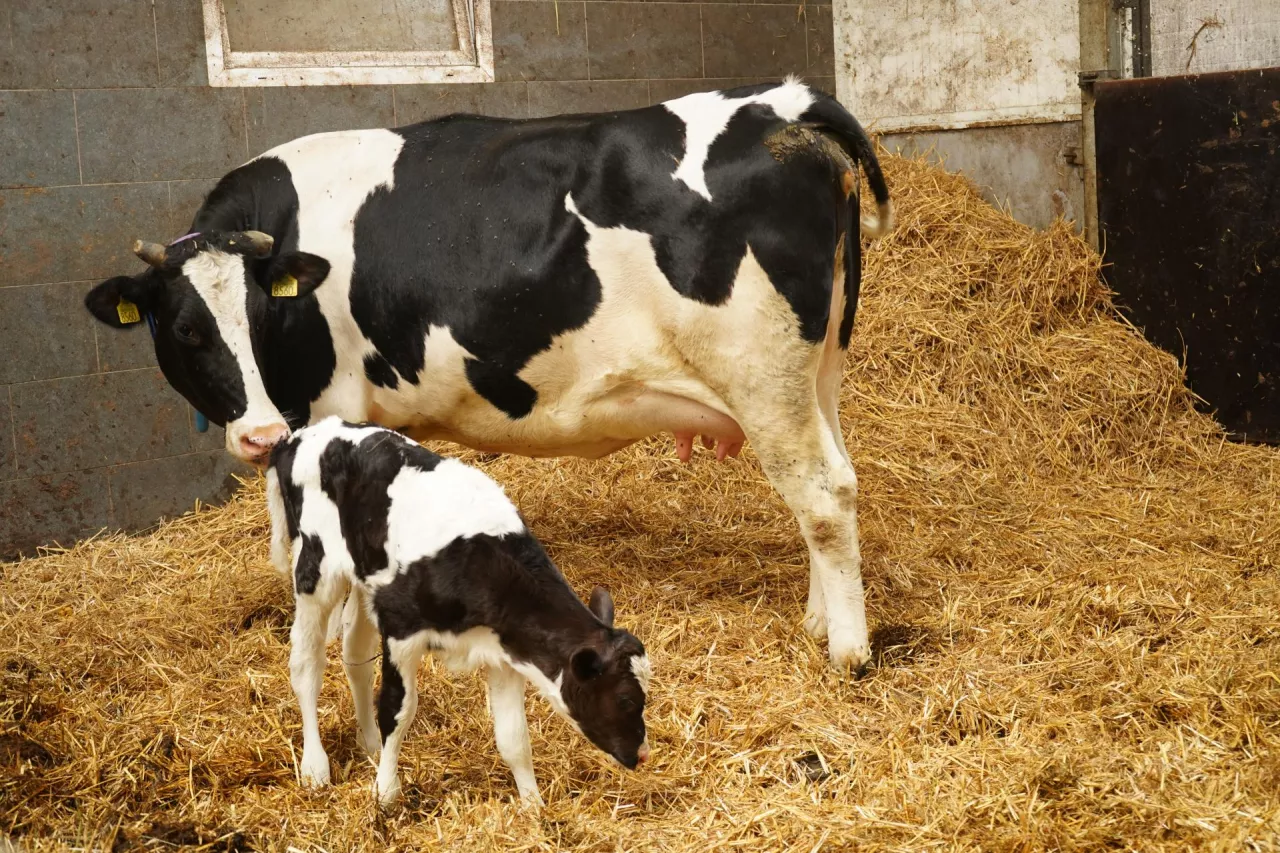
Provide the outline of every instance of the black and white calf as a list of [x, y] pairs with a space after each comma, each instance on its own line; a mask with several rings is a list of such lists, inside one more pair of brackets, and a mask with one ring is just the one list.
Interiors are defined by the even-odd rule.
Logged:
[[[329, 761], [319, 737], [317, 704], [325, 661], [325, 625], [350, 588], [344, 613], [343, 660], [354, 702], [360, 744], [373, 757], [382, 744], [375, 789], [382, 803], [394, 802], [400, 790], [396, 767], [403, 737], [417, 710], [416, 673], [423, 654], [433, 651], [454, 669], [486, 668], [497, 749], [512, 770], [521, 799], [539, 803], [523, 701], [527, 681], [599, 748], [630, 769], [649, 755], [643, 713], [651, 669], [639, 639], [613, 625], [613, 603], [606, 589], [596, 587], [588, 610], [574, 593], [495, 481], [457, 460], [442, 458], [399, 434], [379, 427], [350, 425], [332, 416], [275, 445], [267, 472], [273, 564], [293, 578], [297, 610], [292, 630], [291, 678], [302, 716], [304, 746], [300, 770], [304, 784], [321, 786], [329, 781]], [[375, 718], [371, 684], [379, 631], [382, 638], [382, 684]]]
[[603, 456], [653, 434], [672, 432], [680, 458], [689, 459], [697, 435], [721, 457], [735, 455], [748, 439], [769, 478], [798, 517], [812, 557], [806, 630], [828, 640], [833, 664], [859, 666], [869, 658], [856, 513], [857, 480], [842, 439], [837, 402], [860, 284], [859, 166], [866, 174], [878, 208], [861, 232], [883, 234], [892, 219], [888, 192], [870, 142], [858, 123], [836, 100], [795, 81], [694, 94], [641, 110], [520, 121], [457, 115], [406, 127], [317, 134], [285, 143], [227, 174], [209, 195], [185, 237], [168, 246], [140, 242], [134, 249], [150, 266], [141, 274], [108, 279], [88, 293], [87, 306], [101, 321], [120, 328], [153, 316], [157, 359], [169, 382], [212, 421], [225, 425], [228, 451], [258, 463], [289, 430], [329, 415], [391, 427], [418, 439], [445, 439], [482, 450], [538, 456]]

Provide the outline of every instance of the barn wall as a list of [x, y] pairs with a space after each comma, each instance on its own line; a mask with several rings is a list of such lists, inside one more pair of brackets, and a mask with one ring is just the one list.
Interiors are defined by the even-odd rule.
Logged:
[[1154, 76], [1163, 76], [1280, 66], [1280, 2], [1276, 0], [1151, 0], [1152, 70]]
[[1076, 77], [1080, 62], [1079, 0], [1048, 0], [1034, 4], [1012, 0], [921, 0], [897, 4], [859, 0], [836, 0], [834, 7], [837, 90], [841, 98], [880, 139], [889, 151], [925, 155], [975, 180], [989, 200], [1006, 206], [1019, 221], [1042, 228], [1061, 215], [1073, 220], [1083, 219], [1084, 185], [1078, 154], [1080, 139], [1080, 95]]
[[889, 150], [909, 156], [925, 155], [952, 171], [963, 173], [976, 183], [987, 200], [1010, 211], [1017, 220], [1036, 228], [1045, 228], [1059, 216], [1078, 223], [1083, 219], [1084, 187], [1077, 157], [1080, 140], [1080, 121], [1065, 121], [885, 135], [879, 140]]
[[136, 529], [190, 508], [196, 500], [222, 499], [234, 485], [218, 427], [197, 434], [189, 406], [160, 377], [146, 330], [116, 332], [94, 322], [80, 304], [89, 287], [106, 277], [142, 269], [128, 248], [136, 237], [160, 242], [183, 234], [204, 194], [221, 174], [255, 154], [295, 136], [323, 130], [403, 124], [457, 110], [518, 117], [636, 107], [692, 92], [796, 72], [817, 86], [834, 92], [831, 6], [820, 2], [738, 3], [492, 0], [496, 82], [489, 84], [352, 88], [236, 89], [207, 87], [200, 0], [6, 0], [0, 7], [0, 559], [55, 541], [65, 543], [104, 527]]

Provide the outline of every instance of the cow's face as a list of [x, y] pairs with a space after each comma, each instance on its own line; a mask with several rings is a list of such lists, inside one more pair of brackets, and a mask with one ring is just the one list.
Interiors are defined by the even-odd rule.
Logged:
[[598, 642], [577, 650], [572, 656], [568, 673], [562, 682], [561, 693], [570, 716], [589, 740], [629, 770], [647, 760], [649, 752], [643, 715], [649, 686], [650, 666], [644, 647], [635, 636], [624, 630], [613, 628], [613, 602], [607, 591], [598, 586], [592, 594], [590, 608], [609, 629]]
[[273, 301], [305, 296], [323, 281], [330, 268], [323, 258], [299, 252], [273, 257], [271, 236], [253, 231], [205, 233], [185, 238], [167, 247], [139, 241], [133, 249], [151, 268], [138, 275], [112, 278], [97, 285], [86, 297], [85, 305], [98, 320], [117, 329], [145, 325], [148, 313], [155, 319], [155, 351], [160, 368], [172, 386], [211, 421], [226, 427], [226, 450], [245, 462], [263, 464], [272, 446], [288, 434], [290, 425], [266, 393], [260, 366]]

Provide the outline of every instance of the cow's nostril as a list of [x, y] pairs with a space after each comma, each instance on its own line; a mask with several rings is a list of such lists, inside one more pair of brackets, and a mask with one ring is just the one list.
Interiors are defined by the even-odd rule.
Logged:
[[252, 438], [245, 436], [240, 439], [239, 446], [243, 456], [247, 459], [254, 459], [265, 454], [267, 448], [256, 442]]

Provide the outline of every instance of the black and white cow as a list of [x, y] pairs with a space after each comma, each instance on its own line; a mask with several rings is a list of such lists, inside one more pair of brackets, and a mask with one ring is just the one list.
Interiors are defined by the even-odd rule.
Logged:
[[832, 664], [859, 666], [869, 659], [856, 514], [857, 485], [836, 412], [843, 365], [861, 282], [857, 168], [864, 169], [879, 209], [860, 229], [874, 237], [891, 227], [891, 202], [871, 144], [857, 121], [831, 97], [789, 81], [696, 94], [641, 110], [529, 120], [454, 116], [400, 128], [323, 133], [285, 143], [227, 174], [207, 197], [187, 236], [168, 246], [139, 242], [134, 250], [151, 266], [141, 274], [108, 279], [89, 292], [85, 304], [102, 321], [117, 328], [151, 315], [159, 364], [172, 385], [212, 421], [225, 425], [228, 451], [258, 463], [289, 430], [328, 415], [383, 424], [417, 439], [446, 439], [477, 449], [528, 455], [600, 457], [660, 431], [675, 434], [678, 455], [687, 461], [697, 435], [723, 459], [749, 439], [769, 479], [798, 517], [812, 557], [806, 630], [828, 639]]
[[[343, 634], [343, 660], [355, 707], [359, 741], [371, 757], [381, 751], [375, 789], [382, 803], [392, 803], [401, 791], [396, 771], [402, 740], [417, 711], [416, 673], [424, 653], [433, 652], [455, 670], [486, 669], [496, 744], [524, 800], [541, 804], [533, 769], [524, 700], [526, 680], [593, 743], [627, 768], [634, 768], [649, 756], [643, 714], [651, 667], [641, 642], [629, 632], [613, 627], [613, 603], [606, 589], [596, 587], [589, 610], [576, 596], [497, 483], [475, 468], [437, 455], [391, 430], [327, 418], [275, 445], [267, 472], [273, 564], [293, 580], [296, 610], [291, 636], [291, 680], [301, 711], [304, 744], [300, 770], [304, 785], [317, 786], [329, 783], [329, 761], [320, 739], [317, 706], [325, 660], [325, 625], [350, 590]], [[381, 633], [382, 682], [375, 719], [371, 681]]]

